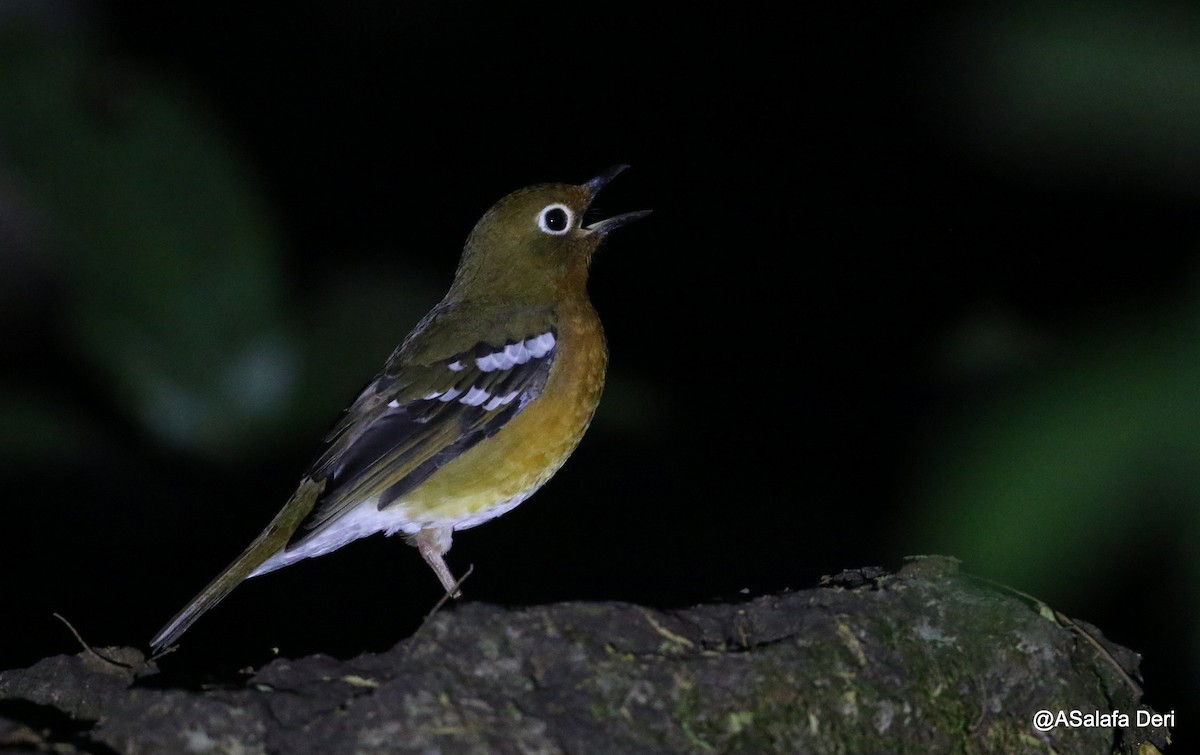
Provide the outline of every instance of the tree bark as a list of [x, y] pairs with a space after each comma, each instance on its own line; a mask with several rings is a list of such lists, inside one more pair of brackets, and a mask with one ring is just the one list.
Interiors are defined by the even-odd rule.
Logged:
[[[1146, 753], [1167, 747], [1168, 730], [1135, 724], [1142, 690], [1133, 681], [1140, 656], [1106, 641], [1095, 628], [1065, 618], [1042, 605], [960, 575], [952, 558], [922, 558], [891, 574], [875, 568], [843, 572], [818, 588], [670, 611], [617, 603], [571, 603], [520, 608], [464, 603], [435, 615], [419, 631], [387, 652], [340, 660], [325, 656], [274, 660], [234, 689], [189, 690], [165, 685], [163, 675], [133, 648], [102, 651], [128, 665], [114, 666], [89, 653], [48, 658], [27, 669], [0, 672], [0, 746], [105, 753], [643, 752], [962, 753]], [[1032, 718], [1038, 710], [1126, 714], [1130, 726], [1034, 728]]]

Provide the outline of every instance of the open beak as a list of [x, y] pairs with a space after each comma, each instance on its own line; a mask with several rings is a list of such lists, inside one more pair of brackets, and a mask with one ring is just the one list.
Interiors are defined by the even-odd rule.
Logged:
[[[639, 219], [643, 218], [651, 214], [651, 209], [620, 214], [591, 224], [583, 229], [589, 233], [606, 234], [617, 228]], [[630, 166], [623, 164], [619, 164], [610, 168], [584, 184], [589, 194], [589, 204], [610, 181]]]

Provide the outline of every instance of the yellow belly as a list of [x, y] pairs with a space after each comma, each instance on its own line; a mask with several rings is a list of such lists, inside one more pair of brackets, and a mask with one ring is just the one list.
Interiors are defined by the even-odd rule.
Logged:
[[481, 523], [489, 510], [531, 495], [559, 469], [578, 444], [591, 421], [603, 387], [608, 354], [596, 314], [586, 301], [567, 304], [559, 312], [556, 358], [541, 396], [497, 432], [444, 466], [395, 504], [414, 521], [431, 524], [460, 522], [460, 527]]

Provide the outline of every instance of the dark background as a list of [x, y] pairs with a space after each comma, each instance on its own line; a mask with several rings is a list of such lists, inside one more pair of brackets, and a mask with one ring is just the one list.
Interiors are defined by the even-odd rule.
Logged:
[[[1143, 653], [1148, 701], [1186, 726], [1200, 668], [1197, 614], [1200, 385], [1195, 269], [1200, 151], [1200, 15], [1185, 4], [1017, 4], [1003, 11], [956, 4], [805, 9], [784, 22], [775, 7], [457, 4], [348, 3], [14, 2], [0, 8], [0, 337], [5, 625], [0, 669], [75, 648], [51, 612], [63, 613], [92, 644], [141, 644], [254, 537], [287, 498], [326, 428], [447, 285], [470, 226], [501, 195], [532, 182], [583, 181], [616, 162], [634, 166], [603, 194], [604, 212], [654, 208], [653, 217], [614, 234], [594, 262], [591, 289], [611, 341], [610, 385], [593, 428], [569, 464], [536, 496], [506, 517], [458, 535], [448, 561], [459, 574], [473, 563], [467, 599], [514, 604], [609, 599], [669, 606], [814, 585], [823, 574], [933, 552], [960, 556], [967, 571], [1020, 588]], [[220, 677], [273, 656], [381, 650], [406, 635], [441, 595], [435, 578], [401, 541], [372, 538], [243, 586], [195, 627], [163, 665], [182, 674]]]

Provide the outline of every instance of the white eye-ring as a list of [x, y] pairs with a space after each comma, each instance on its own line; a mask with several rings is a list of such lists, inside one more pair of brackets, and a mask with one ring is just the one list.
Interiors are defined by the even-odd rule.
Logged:
[[574, 219], [573, 213], [566, 205], [559, 203], [554, 203], [543, 208], [539, 213], [537, 219], [538, 226], [541, 231], [550, 235], [565, 235], [570, 229]]

